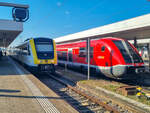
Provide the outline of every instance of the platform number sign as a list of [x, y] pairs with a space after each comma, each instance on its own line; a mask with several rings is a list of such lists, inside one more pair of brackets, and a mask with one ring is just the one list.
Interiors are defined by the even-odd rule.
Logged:
[[12, 14], [14, 21], [20, 22], [24, 22], [28, 20], [29, 16], [29, 10], [25, 8], [13, 8], [12, 13]]

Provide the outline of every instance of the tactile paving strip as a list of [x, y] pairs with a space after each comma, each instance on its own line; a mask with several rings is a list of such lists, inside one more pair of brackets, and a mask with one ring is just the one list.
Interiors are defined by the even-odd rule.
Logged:
[[[21, 76], [21, 77], [26, 84], [29, 88], [31, 91], [33, 95], [34, 96], [35, 96], [35, 97], [39, 103], [46, 113], [60, 113], [51, 102], [47, 99], [46, 98], [42, 93], [31, 80], [28, 79], [26, 75], [24, 75], [24, 74], [19, 68], [18, 69], [16, 64], [10, 57], [9, 59], [12, 63], [16, 69], [17, 71]], [[38, 97], [40, 96], [41, 97], [43, 97], [39, 99]], [[36, 96], [37, 95], [38, 93], [38, 96]]]

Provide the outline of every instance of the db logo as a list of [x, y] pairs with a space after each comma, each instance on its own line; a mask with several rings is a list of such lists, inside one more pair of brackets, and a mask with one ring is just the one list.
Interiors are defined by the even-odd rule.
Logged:
[[104, 56], [98, 56], [98, 59], [104, 59]]

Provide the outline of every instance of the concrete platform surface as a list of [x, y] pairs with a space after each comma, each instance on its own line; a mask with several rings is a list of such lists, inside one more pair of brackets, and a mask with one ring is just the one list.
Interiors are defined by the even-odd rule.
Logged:
[[77, 111], [69, 105], [69, 104], [56, 94], [44, 84], [26, 70], [21, 66], [8, 57], [3, 57], [0, 61], [0, 113], [60, 113], [58, 112], [65, 113], [76, 113]]

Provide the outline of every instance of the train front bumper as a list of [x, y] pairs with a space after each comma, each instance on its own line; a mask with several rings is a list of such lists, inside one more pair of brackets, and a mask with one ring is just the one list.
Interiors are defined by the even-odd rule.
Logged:
[[49, 71], [54, 70], [54, 65], [52, 64], [41, 64], [43, 65], [39, 65], [38, 68], [40, 71], [45, 72]]

